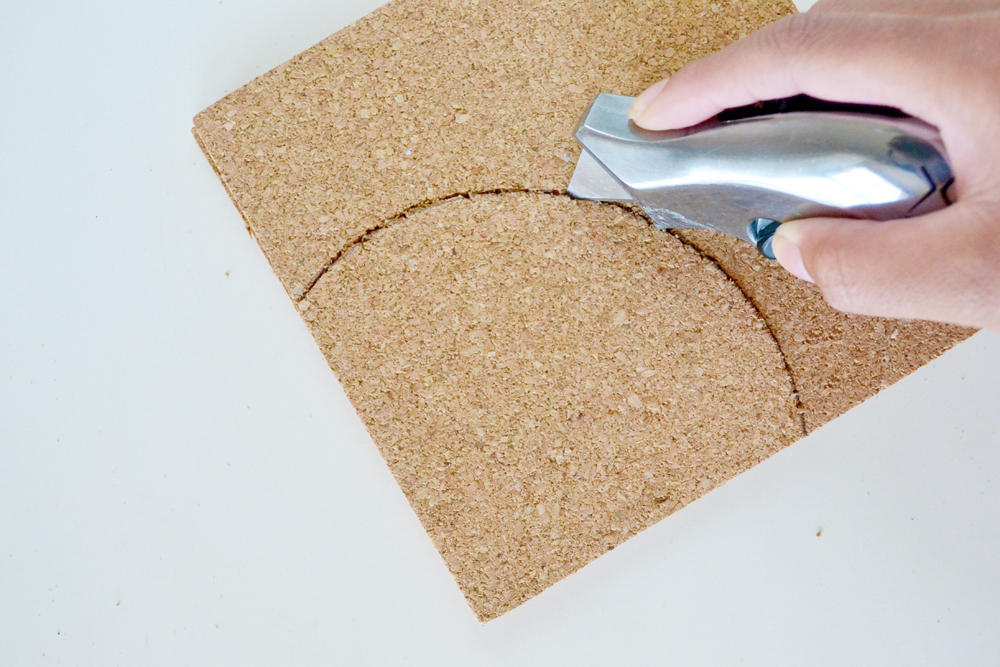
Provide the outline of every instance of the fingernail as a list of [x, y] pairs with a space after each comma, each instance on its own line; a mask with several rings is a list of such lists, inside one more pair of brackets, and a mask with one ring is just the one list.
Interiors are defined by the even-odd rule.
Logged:
[[641, 93], [634, 101], [628, 111], [628, 118], [633, 121], [645, 111], [667, 83], [668, 79], [664, 79], [651, 86]]
[[804, 265], [799, 247], [802, 236], [803, 226], [808, 223], [793, 221], [780, 225], [774, 235], [772, 243], [772, 249], [777, 260], [785, 269], [798, 278], [811, 283], [815, 282]]

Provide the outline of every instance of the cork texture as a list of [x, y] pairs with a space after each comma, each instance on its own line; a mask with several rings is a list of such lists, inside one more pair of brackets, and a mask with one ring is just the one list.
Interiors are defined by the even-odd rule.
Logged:
[[936, 323], [853, 316], [828, 308], [816, 286], [792, 278], [775, 262], [766, 260], [750, 245], [723, 234], [698, 230], [677, 230], [676, 234], [699, 249], [720, 266], [756, 306], [775, 337], [792, 374], [800, 401], [805, 429], [809, 432], [836, 417], [925, 364], [971, 334], [971, 330]]
[[395, 222], [343, 254], [310, 293], [306, 318], [352, 402], [377, 438], [378, 446], [476, 612], [485, 620], [499, 615], [639, 531], [802, 436], [794, 391], [781, 354], [758, 314], [719, 267], [673, 237], [650, 228], [643, 218], [608, 207], [549, 195], [512, 194], [455, 198]]
[[955, 327], [849, 316], [830, 310], [816, 292], [735, 239], [702, 231], [659, 232], [628, 207], [574, 201], [564, 194], [579, 152], [571, 133], [581, 113], [598, 92], [634, 94], [664, 75], [794, 10], [790, 3], [747, 0], [727, 3], [698, 0], [594, 2], [505, 0], [395, 1], [210, 106], [195, 118], [196, 138], [300, 312], [477, 616], [484, 621], [499, 616], [628, 538], [894, 382], [972, 333]]

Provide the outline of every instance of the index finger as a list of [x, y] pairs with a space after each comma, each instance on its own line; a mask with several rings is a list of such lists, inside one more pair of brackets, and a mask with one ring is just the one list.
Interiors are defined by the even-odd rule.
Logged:
[[787, 17], [704, 59], [685, 66], [648, 99], [638, 98], [632, 113], [635, 122], [646, 129], [659, 130], [691, 126], [727, 109], [760, 101], [804, 94], [831, 101], [894, 106], [932, 123], [946, 116], [940, 91], [926, 83], [931, 79], [950, 78], [941, 69], [949, 67], [949, 55], [928, 18], [879, 15], [862, 17], [837, 13], [806, 13]]

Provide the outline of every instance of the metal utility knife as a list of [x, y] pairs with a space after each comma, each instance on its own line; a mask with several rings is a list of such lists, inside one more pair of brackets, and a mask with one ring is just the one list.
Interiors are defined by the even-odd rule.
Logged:
[[773, 259], [771, 237], [782, 222], [809, 217], [849, 217], [883, 221], [920, 215], [948, 206], [953, 179], [939, 135], [933, 127], [891, 108], [829, 103], [801, 96], [729, 110], [699, 125], [679, 131], [645, 131], [628, 120], [627, 112], [634, 98], [601, 93], [584, 114], [574, 135], [583, 148], [569, 187], [569, 194], [578, 198], [616, 202], [634, 202], [641, 206], [658, 228], [702, 228], [726, 233], [755, 244], [762, 254]]

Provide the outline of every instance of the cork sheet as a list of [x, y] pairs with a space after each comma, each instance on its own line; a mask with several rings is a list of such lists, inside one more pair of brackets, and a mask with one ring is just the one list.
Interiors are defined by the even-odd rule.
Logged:
[[195, 119], [195, 135], [265, 253], [479, 619], [495, 619], [605, 552], [901, 378], [972, 333], [955, 327], [847, 316], [830, 310], [813, 287], [797, 281], [741, 241], [703, 231], [658, 232], [628, 207], [575, 201], [564, 194], [579, 150], [570, 134], [580, 114], [599, 91], [634, 94], [660, 77], [793, 10], [788, 2], [676, 0], [601, 2], [505, 0], [397, 0], [202, 111]]

